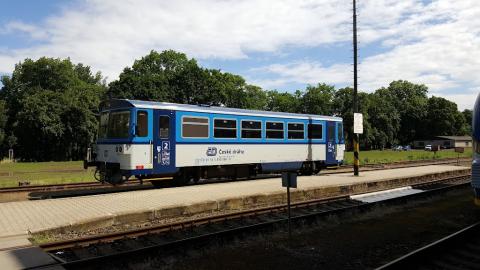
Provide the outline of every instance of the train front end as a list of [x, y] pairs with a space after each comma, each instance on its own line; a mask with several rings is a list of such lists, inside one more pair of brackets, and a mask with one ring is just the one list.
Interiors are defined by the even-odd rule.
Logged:
[[85, 160], [84, 167], [92, 166], [96, 167], [95, 178], [102, 183], [105, 182], [115, 185], [122, 184], [133, 175], [144, 175], [149, 173], [153, 166], [152, 158], [151, 129], [149, 123], [152, 121], [151, 116], [151, 110], [135, 108], [132, 104], [127, 101], [119, 100], [111, 100], [102, 104], [99, 122], [99, 126], [97, 140], [89, 159]]
[[477, 202], [480, 202], [480, 94], [479, 94], [476, 101], [473, 112], [472, 125], [473, 152], [472, 171], [472, 184], [474, 191], [475, 197]]

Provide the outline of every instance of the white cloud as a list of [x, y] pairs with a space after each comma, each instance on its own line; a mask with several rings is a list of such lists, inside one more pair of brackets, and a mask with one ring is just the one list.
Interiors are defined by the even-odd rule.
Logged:
[[[38, 43], [27, 43], [26, 47], [13, 49], [2, 47], [0, 51], [0, 72], [8, 73], [12, 71], [14, 64], [27, 57], [36, 58], [42, 56], [69, 57], [75, 62], [81, 62], [92, 66], [94, 70], [100, 70], [111, 80], [115, 79], [124, 67], [132, 64], [133, 60], [145, 55], [152, 49], [158, 50], [171, 49], [184, 52], [190, 56], [201, 59], [222, 59], [231, 60], [248, 58], [253, 53], [267, 53], [278, 57], [291, 50], [314, 48], [321, 52], [322, 46], [333, 46], [349, 44], [351, 37], [351, 1], [311, 0], [296, 1], [292, 0], [197, 0], [162, 1], [144, 0], [80, 0], [64, 7], [59, 14], [50, 15], [42, 23], [34, 25], [12, 20], [0, 29], [0, 38], [18, 34], [25, 34]], [[480, 2], [476, 0], [435, 0], [426, 3], [420, 0], [361, 0], [359, 4], [359, 24], [360, 56], [368, 46], [381, 46], [379, 53], [374, 51], [361, 60], [359, 71], [360, 88], [370, 91], [388, 84], [391, 80], [404, 79], [428, 85], [432, 93], [440, 95], [448, 90], [466, 88], [480, 89]], [[264, 67], [254, 69], [253, 82], [268, 88], [281, 88], [290, 83], [300, 84], [324, 82], [340, 86], [351, 85], [352, 69], [350, 63], [334, 62], [328, 65], [307, 57], [301, 60], [295, 59], [289, 63], [279, 64], [271, 61]], [[452, 98], [466, 101], [477, 93], [473, 92], [450, 93]], [[351, 54], [350, 50], [345, 50], [345, 54]]]
[[41, 29], [42, 37], [48, 37], [47, 42], [33, 47], [11, 50], [6, 53], [1, 53], [0, 56], [10, 60], [0, 63], [0, 72], [12, 71], [11, 59], [17, 62], [26, 57], [36, 58], [44, 55], [58, 57], [71, 57], [72, 61], [84, 62], [102, 71], [112, 79], [116, 78], [121, 70], [135, 59], [146, 54], [151, 50], [175, 49], [197, 58], [239, 59], [248, 57], [250, 52], [265, 52], [274, 53], [289, 45], [311, 47], [345, 41], [350, 38], [348, 23], [350, 19], [349, 4], [326, 0], [314, 1], [310, 0], [298, 1], [291, 0], [235, 1], [228, 0], [172, 1], [127, 0], [120, 2], [116, 0], [87, 0], [79, 6], [66, 7], [61, 14], [49, 17], [42, 25], [34, 26], [17, 24], [10, 27], [9, 32], [15, 30], [33, 34], [35, 29]]
[[30, 38], [35, 39], [46, 39], [47, 37], [47, 32], [40, 28], [36, 26], [31, 24], [27, 24], [19, 21], [13, 21], [8, 23], [0, 29], [0, 34], [9, 34], [17, 32], [18, 33], [26, 33]]
[[433, 95], [445, 98], [456, 103], [458, 107], [458, 109], [462, 111], [466, 109], [473, 109], [476, 99], [477, 96], [480, 91], [478, 88], [476, 92], [468, 92], [464, 94], [446, 93], [436, 93]]
[[[480, 1], [466, 1], [438, 0], [425, 5], [418, 1], [372, 1], [365, 2], [363, 17], [367, 17], [364, 21], [360, 21], [360, 41], [364, 41], [362, 46], [371, 42], [379, 41], [388, 49], [384, 52], [371, 55], [363, 59], [359, 67], [359, 88], [368, 91], [372, 91], [386, 85], [393, 80], [403, 79], [418, 83], [422, 83], [428, 86], [432, 94], [443, 96], [458, 103], [461, 109], [471, 108], [480, 87], [480, 16]], [[275, 64], [264, 67], [265, 71], [277, 76], [288, 82], [314, 83], [323, 82], [337, 84], [352, 85], [352, 67], [348, 64], [339, 63], [329, 66], [325, 66], [315, 60], [305, 60], [301, 63]], [[471, 92], [459, 90], [463, 88], [477, 89]], [[408, 12], [396, 12], [397, 9], [402, 9], [401, 4]]]
[[336, 64], [326, 67], [317, 62], [301, 61], [300, 61], [289, 64], [274, 64], [260, 68], [255, 68], [250, 71], [253, 72], [270, 73], [278, 75], [280, 79], [273, 80], [263, 79], [253, 82], [257, 83], [265, 88], [273, 88], [281, 86], [288, 83], [297, 83], [316, 84], [320, 82], [336, 85], [341, 85], [350, 80], [351, 76], [350, 72], [351, 70], [351, 66], [347, 64]]

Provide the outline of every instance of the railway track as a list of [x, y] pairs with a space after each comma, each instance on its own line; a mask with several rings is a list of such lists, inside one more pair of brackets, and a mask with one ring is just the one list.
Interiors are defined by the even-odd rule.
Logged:
[[[101, 262], [113, 262], [115, 258], [130, 257], [150, 251], [160, 252], [176, 250], [183, 253], [184, 248], [193, 245], [207, 245], [211, 239], [232, 239], [244, 233], [258, 233], [287, 224], [286, 211], [286, 204], [226, 214], [205, 217], [197, 219], [159, 225], [133, 230], [50, 243], [39, 245], [62, 265], [68, 268], [92, 267]], [[413, 200], [417, 200], [436, 195], [458, 188], [463, 188], [469, 184], [470, 175], [450, 177], [432, 182], [431, 186], [423, 185], [420, 192], [404, 195], [400, 197], [393, 196], [371, 202], [346, 196], [300, 202], [292, 204], [292, 222], [299, 222], [303, 224], [314, 221], [321, 217], [334, 215], [339, 216], [347, 213], [367, 211], [378, 205], [399, 205]]]
[[[26, 186], [0, 188], [0, 202], [31, 199], [46, 199], [103, 194], [138, 190], [153, 189], [148, 180], [144, 180], [144, 185], [140, 186], [140, 180], [133, 179], [120, 186], [113, 186], [109, 184], [104, 184], [97, 182], [88, 182], [61, 184]], [[368, 171], [399, 168], [447, 164], [457, 164], [457, 158], [450, 159], [434, 160], [426, 160], [406, 161], [390, 163], [362, 165], [363, 171]], [[348, 165], [324, 170], [319, 174], [336, 174], [349, 172], [353, 166]], [[199, 184], [206, 184], [236, 181], [247, 181], [252, 179], [241, 179], [237, 180], [221, 179], [203, 180]], [[261, 175], [253, 179], [265, 179], [275, 177], [279, 175]], [[459, 162], [469, 162], [471, 158], [461, 158]]]
[[454, 270], [467, 269], [480, 269], [480, 222], [479, 222], [458, 231], [446, 237], [427, 245], [408, 254], [376, 269], [378, 270], [403, 269], [450, 269]]
[[[4, 202], [34, 199], [43, 199], [52, 198], [48, 195], [59, 195], [55, 198], [73, 196], [90, 195], [104, 193], [128, 191], [135, 189], [134, 187], [138, 187], [140, 183], [138, 180], [130, 180], [122, 186], [115, 187], [108, 184], [104, 184], [97, 182], [84, 182], [78, 183], [58, 184], [44, 185], [24, 186], [14, 187], [0, 188], [0, 202]], [[148, 187], [146, 186], [142, 188]]]

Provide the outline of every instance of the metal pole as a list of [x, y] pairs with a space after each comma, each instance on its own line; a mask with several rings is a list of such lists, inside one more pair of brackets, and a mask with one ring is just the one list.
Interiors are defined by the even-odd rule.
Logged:
[[289, 185], [287, 187], [287, 203], [288, 221], [288, 225], [289, 241], [291, 240], [291, 217], [290, 200], [290, 182]]
[[[353, 96], [354, 94], [353, 101], [353, 112], [358, 114], [358, 106], [357, 87], [358, 83], [357, 78], [357, 27], [356, 2], [356, 0], [353, 0], [353, 43], [354, 65], [354, 83]], [[357, 176], [359, 175], [359, 135], [355, 133], [353, 137], [354, 157], [354, 175]]]

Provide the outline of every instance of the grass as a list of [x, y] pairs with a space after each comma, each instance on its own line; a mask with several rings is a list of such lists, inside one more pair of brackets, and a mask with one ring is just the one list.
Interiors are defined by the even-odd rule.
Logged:
[[[29, 163], [19, 162], [14, 163], [0, 162], [0, 187], [9, 187], [18, 186], [18, 182], [30, 182], [30, 185], [61, 184], [65, 183], [86, 182], [95, 181], [93, 177], [93, 168], [89, 168], [88, 170], [84, 170], [81, 161], [74, 161], [70, 162], [33, 162]], [[433, 159], [435, 153], [421, 150], [399, 151], [384, 150], [386, 151], [360, 151], [360, 161], [361, 165], [368, 164], [389, 163], [399, 161]], [[458, 156], [451, 148], [450, 150], [443, 150], [436, 153], [435, 158], [439, 159], [446, 158], [454, 158]], [[345, 152], [345, 164], [353, 164], [353, 152]], [[464, 153], [459, 157], [472, 157], [472, 150], [467, 148]]]
[[37, 245], [54, 242], [56, 239], [53, 233], [45, 232], [41, 232], [39, 233], [35, 233], [30, 235], [29, 240], [30, 240], [32, 244]]
[[[388, 163], [400, 161], [407, 161], [422, 160], [435, 159], [456, 158], [458, 154], [452, 149], [447, 149], [439, 151], [435, 154], [434, 152], [421, 150], [400, 151], [384, 150], [385, 151], [378, 150], [364, 151], [360, 151], [359, 155], [360, 163], [361, 165], [368, 164], [373, 164]], [[345, 164], [353, 164], [353, 152], [345, 152]], [[460, 154], [460, 157], [472, 157], [472, 148], [465, 148], [465, 152]]]
[[7, 187], [18, 186], [18, 182], [28, 182], [32, 185], [59, 184], [67, 183], [95, 181], [93, 177], [93, 169], [89, 167], [89, 170], [84, 170], [83, 167], [82, 161], [74, 161], [70, 162], [8, 162], [4, 162], [0, 163], [0, 187]]

